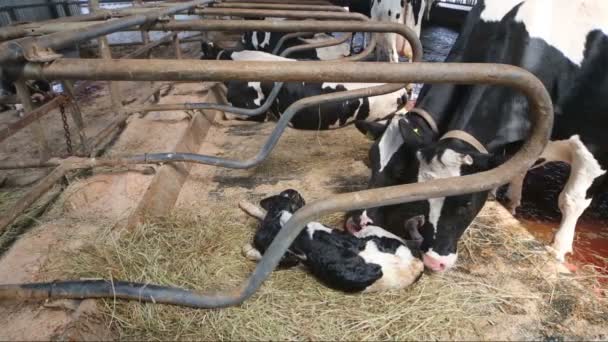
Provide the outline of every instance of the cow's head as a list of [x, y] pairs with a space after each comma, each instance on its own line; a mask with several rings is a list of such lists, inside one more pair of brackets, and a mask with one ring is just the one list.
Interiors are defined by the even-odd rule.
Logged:
[[[226, 97], [228, 103], [234, 107], [248, 109], [254, 109], [258, 108], [264, 104], [268, 96], [272, 90], [272, 83], [239, 81], [229, 81], [225, 83], [227, 88]], [[248, 117], [248, 120], [263, 121], [266, 117], [266, 113], [264, 113], [259, 115]]]
[[[460, 140], [448, 139], [436, 142], [436, 135], [423, 119], [410, 113], [405, 115], [395, 115], [386, 123], [357, 123], [359, 130], [375, 141], [369, 152], [370, 166], [372, 172], [369, 187], [373, 188], [428, 181], [434, 179], [461, 176], [487, 170], [497, 165], [502, 160], [491, 155], [481, 154]], [[347, 229], [354, 230], [363, 225], [370, 224], [379, 225], [396, 234], [406, 238], [412, 238], [404, 227], [404, 223], [415, 217], [423, 217], [419, 230], [423, 241], [420, 249], [424, 252], [425, 265], [433, 271], [443, 271], [453, 266], [457, 258], [457, 243], [464, 232], [484, 205], [487, 197], [487, 192], [478, 193], [438, 199], [434, 199], [378, 208], [370, 208], [350, 213], [345, 224]]]
[[[420, 232], [423, 239], [421, 249], [424, 253], [423, 261], [428, 268], [434, 271], [444, 271], [454, 266], [457, 259], [457, 245], [460, 238], [482, 208], [487, 198], [488, 191], [442, 198], [428, 199], [424, 214], [426, 219]], [[481, 154], [465, 143], [459, 140], [445, 139], [419, 150], [416, 154], [418, 169], [418, 182], [425, 182], [442, 178], [458, 177], [488, 170], [498, 165], [502, 158], [498, 158], [488, 154]], [[414, 204], [403, 204], [406, 209]]]
[[[358, 121], [355, 126], [364, 134], [374, 142], [368, 153], [371, 175], [368, 188], [376, 188], [416, 182], [418, 171], [418, 161], [415, 153], [421, 148], [431, 143], [436, 135], [424, 119], [413, 113], [397, 114], [384, 121], [376, 122]], [[395, 210], [398, 206], [393, 206], [377, 208], [369, 208], [364, 211], [357, 211], [349, 213], [345, 227], [355, 229], [359, 226], [371, 223], [384, 227], [396, 234], [408, 238], [403, 229], [403, 223], [410, 218], [421, 214], [425, 209], [425, 203], [416, 203], [408, 208], [412, 211]]]

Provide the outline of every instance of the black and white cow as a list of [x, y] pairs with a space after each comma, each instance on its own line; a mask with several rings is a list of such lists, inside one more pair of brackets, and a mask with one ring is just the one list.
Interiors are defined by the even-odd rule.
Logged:
[[[340, 127], [356, 120], [367, 120], [371, 121], [383, 118], [397, 110], [407, 102], [406, 88], [404, 88], [396, 92], [378, 96], [330, 103], [307, 108], [297, 113], [291, 121], [292, 127], [298, 129], [316, 130]], [[374, 86], [380, 84], [352, 83], [286, 83], [279, 93], [271, 108], [271, 113], [278, 118], [291, 105], [297, 101], [308, 97], [349, 90], [360, 89]], [[268, 97], [274, 85], [274, 82], [258, 82], [228, 81], [227, 86], [227, 102], [236, 107], [251, 109], [257, 108], [263, 104]], [[296, 61], [293, 59], [289, 59], [257, 51], [243, 51], [226, 54], [225, 56], [233, 60]], [[261, 115], [253, 119], [264, 120], [267, 116]]]
[[[330, 228], [318, 222], [310, 222], [294, 241], [281, 261], [280, 267], [292, 267], [302, 262], [316, 278], [331, 288], [346, 292], [371, 292], [402, 289], [412, 284], [419, 279], [422, 274], [424, 267], [420, 259], [415, 257], [405, 241], [379, 227], [369, 225], [353, 234]], [[260, 205], [267, 211], [266, 215], [254, 237], [254, 248], [247, 253], [248, 258], [258, 262], [276, 235], [293, 214], [306, 203], [296, 190], [286, 190], [277, 195], [261, 200]], [[413, 242], [411, 247], [416, 248], [418, 242]]]
[[[608, 106], [608, 2], [601, 0], [486, 0], [479, 2], [468, 18], [454, 55], [457, 61], [499, 63], [512, 64], [529, 70], [541, 80], [551, 95], [555, 110], [555, 122], [550, 143], [541, 156], [538, 164], [556, 161], [568, 162], [571, 167], [571, 174], [559, 198], [562, 220], [550, 249], [558, 260], [563, 261], [567, 253], [571, 253], [577, 220], [597, 193], [607, 191], [608, 141], [603, 135]], [[479, 85], [475, 86], [427, 86], [421, 105], [434, 105], [440, 109], [437, 115], [430, 106], [425, 108], [434, 120], [421, 120], [414, 112], [393, 120], [385, 127], [373, 127], [380, 137], [369, 153], [373, 163], [372, 187], [426, 181], [439, 178], [454, 177], [489, 169], [501, 163], [512, 154], [526, 137], [530, 129], [529, 110], [526, 99], [519, 92], [503, 87]], [[389, 208], [373, 208], [348, 221], [346, 225], [374, 223], [398, 231], [394, 216], [424, 215], [426, 219], [422, 229], [425, 266], [437, 272], [453, 267], [457, 258], [457, 242], [485, 203], [488, 193], [484, 192], [459, 196], [433, 199]], [[513, 206], [518, 206], [524, 174], [514, 176], [509, 192]], [[434, 121], [438, 131], [429, 133], [428, 121]], [[436, 88], [450, 91], [442, 95]]]
[[[423, 18], [431, 6], [433, 0], [372, 0], [370, 18], [375, 21], [387, 22], [403, 24], [415, 31], [417, 36], [420, 37]], [[399, 62], [399, 56], [405, 56], [411, 60], [413, 55], [411, 46], [404, 38], [393, 33], [383, 33], [377, 35], [377, 56], [379, 60], [388, 60], [391, 62]]]

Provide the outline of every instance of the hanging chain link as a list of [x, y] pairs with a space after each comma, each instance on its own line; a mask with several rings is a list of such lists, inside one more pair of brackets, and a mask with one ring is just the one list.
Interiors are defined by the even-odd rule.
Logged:
[[66, 142], [66, 146], [68, 155], [73, 155], [73, 151], [71, 137], [70, 129], [69, 125], [65, 111], [65, 105], [61, 104], [59, 108], [60, 108], [61, 118], [63, 122], [64, 133]]

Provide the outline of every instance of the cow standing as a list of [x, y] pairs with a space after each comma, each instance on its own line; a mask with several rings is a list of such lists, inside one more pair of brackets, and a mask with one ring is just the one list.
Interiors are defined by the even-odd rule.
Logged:
[[[479, 56], [483, 62], [512, 64], [529, 70], [541, 80], [551, 95], [555, 110], [555, 123], [550, 142], [536, 165], [560, 160], [571, 165], [571, 174], [559, 198], [562, 220], [550, 249], [557, 259], [563, 261], [567, 253], [571, 253], [576, 223], [595, 195], [607, 190], [608, 146], [603, 135], [608, 107], [608, 67], [608, 2], [601, 0], [528, 0], [524, 1], [487, 0], [480, 1], [468, 18], [462, 35], [456, 45], [455, 61], [476, 62]], [[493, 168], [510, 156], [528, 135], [530, 127], [528, 103], [523, 95], [509, 88], [487, 85], [438, 87], [449, 92], [433, 96], [435, 86], [428, 86], [422, 101], [440, 107], [439, 115], [430, 113], [431, 119], [414, 119], [416, 113], [393, 119], [384, 130], [374, 127], [381, 135], [369, 154], [379, 162], [374, 167], [371, 187], [408, 183], [465, 175]], [[381, 224], [390, 230], [394, 216], [424, 215], [426, 219], [422, 228], [425, 266], [435, 271], [443, 271], [453, 266], [457, 258], [457, 242], [484, 205], [488, 192], [432, 199], [393, 207], [390, 213], [384, 208], [373, 208], [350, 220], [347, 224], [368, 223]], [[509, 191], [513, 208], [519, 205], [523, 175], [515, 175]], [[401, 170], [397, 176], [386, 174], [387, 167]], [[429, 134], [428, 123], [432, 121], [437, 130]], [[479, 27], [486, 27], [485, 34], [478, 35]], [[467, 33], [467, 26], [476, 28]]]
[[[432, 4], [430, 0], [372, 0], [371, 11], [370, 16], [372, 20], [377, 21], [403, 24], [415, 31], [417, 37], [420, 37], [423, 18]], [[377, 35], [377, 58], [380, 60], [388, 60], [391, 62], [399, 62], [399, 55], [404, 56], [411, 60], [413, 56], [412, 48], [409, 43], [402, 37], [394, 33], [383, 33]]]

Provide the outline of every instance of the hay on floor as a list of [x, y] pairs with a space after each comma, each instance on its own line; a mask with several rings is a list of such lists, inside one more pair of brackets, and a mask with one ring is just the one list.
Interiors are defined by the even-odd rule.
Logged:
[[[196, 310], [160, 305], [105, 301], [104, 310], [108, 324], [124, 339], [151, 340], [184, 339], [209, 340], [225, 339], [232, 340], [401, 340], [464, 339], [524, 339], [549, 337], [556, 333], [571, 338], [594, 337], [596, 326], [605, 326], [608, 311], [604, 300], [590, 301], [587, 287], [567, 285], [541, 271], [549, 259], [539, 244], [533, 240], [523, 240], [494, 221], [494, 212], [481, 217], [469, 230], [460, 247], [461, 260], [457, 269], [444, 275], [425, 275], [415, 286], [401, 291], [359, 295], [348, 295], [325, 288], [302, 268], [274, 272], [257, 293], [240, 307], [215, 310]], [[237, 208], [226, 203], [212, 208], [206, 213], [180, 212], [161, 222], [150, 222], [131, 232], [106, 232], [74, 255], [70, 255], [62, 269], [69, 270], [74, 278], [107, 278], [155, 283], [199, 290], [230, 289], [240, 284], [253, 270], [255, 265], [240, 255], [242, 244], [251, 240], [257, 222]], [[576, 331], [568, 331], [568, 319], [584, 320], [589, 335], [581, 335]], [[322, 221], [337, 224], [341, 219], [341, 215], [333, 215]]]

